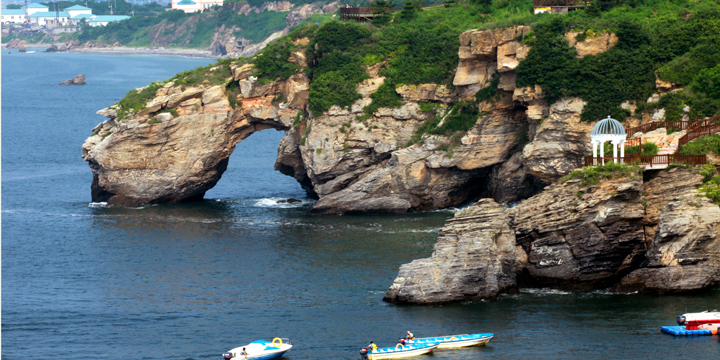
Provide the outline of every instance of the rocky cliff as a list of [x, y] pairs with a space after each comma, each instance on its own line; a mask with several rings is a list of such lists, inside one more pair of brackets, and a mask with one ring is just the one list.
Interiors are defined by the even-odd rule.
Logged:
[[510, 225], [510, 219], [504, 207], [499, 205], [490, 199], [483, 199], [467, 209], [458, 212], [453, 219], [448, 220], [440, 233], [431, 258], [417, 260], [401, 266], [399, 274], [384, 299], [391, 302], [434, 303], [453, 301], [469, 301], [493, 298], [516, 287], [515, 270], [516, 254], [515, 235]]
[[436, 303], [494, 298], [502, 291], [512, 291], [517, 287], [549, 287], [575, 290], [608, 289], [624, 292], [638, 291], [654, 294], [674, 293], [703, 290], [720, 285], [720, 207], [697, 195], [701, 177], [692, 170], [676, 168], [662, 172], [647, 182], [638, 171], [598, 183], [583, 185], [581, 178], [549, 186], [541, 193], [510, 209], [498, 205], [489, 199], [483, 199], [468, 209], [459, 212], [441, 228], [433, 256], [403, 265], [385, 297], [385, 301], [415, 303]]
[[[380, 107], [368, 117], [364, 110], [386, 79], [378, 74], [384, 62], [365, 68], [369, 78], [356, 86], [361, 98], [345, 109], [335, 105], [323, 113], [313, 114], [308, 108], [308, 95], [311, 79], [302, 71], [285, 80], [266, 82], [256, 79], [253, 64], [232, 63], [233, 75], [224, 80], [238, 89], [204, 83], [189, 87], [183, 84], [167, 83], [148, 98], [140, 112], [130, 114], [118, 122], [110, 110], [100, 112], [112, 118], [98, 127], [83, 147], [83, 157], [89, 162], [95, 176], [93, 188], [94, 200], [118, 204], [178, 202], [200, 199], [219, 179], [236, 144], [254, 132], [268, 127], [285, 131], [286, 135], [279, 146], [276, 169], [297, 179], [311, 196], [319, 198], [310, 212], [326, 214], [421, 211], [456, 206], [482, 195], [491, 196], [501, 203], [513, 202], [530, 196], [582, 164], [582, 157], [588, 153], [590, 124], [579, 121], [585, 103], [581, 99], [569, 98], [547, 106], [540, 87], [515, 88], [514, 70], [530, 49], [519, 40], [530, 29], [526, 25], [512, 28], [464, 32], [459, 39], [459, 61], [452, 88], [439, 84], [400, 85], [394, 90], [402, 99], [402, 105], [395, 108]], [[428, 121], [447, 118], [460, 101], [474, 104], [478, 110], [477, 119], [468, 130], [449, 136], [424, 134], [417, 142], [419, 128]], [[297, 51], [286, 60], [303, 68], [308, 66], [304, 50], [308, 43], [307, 38], [295, 41]], [[490, 89], [490, 96], [477, 97], [478, 91]]]

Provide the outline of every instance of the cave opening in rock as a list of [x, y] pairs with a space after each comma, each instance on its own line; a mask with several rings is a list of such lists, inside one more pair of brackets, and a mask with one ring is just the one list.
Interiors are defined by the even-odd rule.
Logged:
[[284, 131], [279, 131], [272, 129], [266, 129], [255, 133], [238, 143], [229, 159], [227, 167], [219, 182], [205, 194], [205, 199], [282, 199], [307, 197], [306, 193], [295, 179], [276, 170], [274, 166], [277, 156], [278, 144], [285, 135]]

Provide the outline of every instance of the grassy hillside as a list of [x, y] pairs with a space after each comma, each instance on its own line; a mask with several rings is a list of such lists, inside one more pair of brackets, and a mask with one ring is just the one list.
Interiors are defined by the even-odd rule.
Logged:
[[[402, 85], [433, 83], [451, 86], [458, 60], [459, 34], [468, 29], [502, 27], [519, 24], [532, 24], [532, 29], [522, 41], [533, 46], [527, 57], [518, 67], [516, 84], [520, 86], [539, 84], [543, 86], [551, 103], [563, 96], [579, 96], [588, 102], [583, 114], [583, 120], [592, 121], [609, 115], [622, 120], [630, 113], [618, 106], [624, 101], [637, 101], [639, 112], [650, 111], [659, 106], [666, 108], [669, 121], [679, 117], [685, 104], [691, 107], [690, 117], [712, 116], [720, 111], [720, 19], [720, 4], [709, 0], [685, 1], [664, 1], [660, 0], [601, 2], [595, 7], [563, 15], [547, 14], [532, 15], [532, 1], [526, 0], [485, 1], [479, 0], [423, 10], [409, 3], [403, 11], [366, 23], [317, 18], [325, 22], [320, 25], [313, 23], [300, 27], [286, 37], [275, 42], [252, 59], [242, 60], [255, 62], [260, 80], [265, 82], [288, 77], [298, 69], [286, 61], [295, 47], [291, 41], [305, 36], [311, 40], [306, 52], [310, 66], [307, 71], [312, 80], [309, 101], [310, 110], [317, 113], [335, 104], [347, 106], [360, 97], [354, 90], [356, 84], [367, 77], [362, 67], [386, 61], [387, 65], [380, 73], [387, 78], [384, 84], [373, 96], [374, 102], [365, 110], [368, 114], [380, 107], [400, 106], [400, 98], [394, 89]], [[614, 32], [619, 38], [618, 45], [603, 53], [579, 59], [563, 35], [570, 30], [581, 32], [581, 37], [590, 37], [606, 32]], [[477, 111], [475, 104], [455, 104], [454, 118], [445, 122], [449, 129], [425, 128], [428, 133], [450, 133], [466, 128]], [[655, 73], [661, 78], [686, 87], [682, 90], [663, 96], [658, 104], [647, 105], [645, 101], [655, 90]], [[493, 91], [481, 91], [477, 97], [490, 98]]]
[[[310, 97], [311, 111], [323, 111], [333, 104], [347, 105], [360, 96], [351, 89], [364, 77], [359, 65], [370, 65], [385, 60], [389, 65], [381, 74], [389, 78], [373, 97], [373, 106], [399, 106], [399, 98], [393, 88], [404, 84], [437, 83], [451, 85], [454, 69], [457, 64], [458, 35], [466, 29], [503, 27], [518, 24], [531, 24], [534, 30], [522, 41], [533, 46], [530, 53], [517, 69], [517, 86], [539, 84], [543, 86], [551, 103], [563, 96], [579, 96], [588, 102], [583, 115], [584, 120], [593, 121], [609, 114], [622, 121], [630, 113], [618, 106], [624, 101], [637, 101], [640, 113], [661, 105], [667, 109], [668, 118], [679, 117], [684, 106], [691, 105], [691, 117], [713, 116], [720, 110], [720, 7], [716, 1], [664, 1], [660, 0], [602, 3], [596, 7], [563, 15], [547, 14], [533, 15], [531, 1], [510, 0], [487, 3], [467, 2], [444, 7], [395, 13], [371, 23], [331, 22], [319, 27], [311, 25], [296, 31], [291, 37], [310, 36], [311, 42], [309, 57], [315, 66], [310, 69], [313, 80]], [[578, 31], [585, 37], [613, 31], [620, 39], [618, 44], [609, 51], [580, 59], [563, 35], [571, 30]], [[664, 96], [658, 104], [651, 106], [645, 105], [645, 101], [655, 90], [655, 75], [656, 71], [661, 79], [686, 86], [684, 90]], [[280, 41], [272, 47], [288, 46]], [[273, 53], [270, 49], [262, 56]]]
[[[108, 44], [119, 43], [126, 46], [164, 46], [206, 49], [210, 47], [214, 31], [224, 25], [226, 29], [236, 29], [233, 33], [236, 37], [248, 39], [255, 43], [261, 42], [273, 33], [285, 28], [288, 12], [265, 11], [258, 13], [253, 11], [246, 15], [237, 11], [245, 4], [259, 8], [267, 1], [254, 0], [248, 1], [229, 0], [221, 7], [206, 10], [202, 13], [187, 14], [179, 10], [167, 11], [157, 4], [142, 6], [132, 6], [123, 0], [118, 3], [118, 9], [115, 14], [129, 14], [134, 8], [135, 16], [130, 19], [109, 24], [104, 27], [84, 27], [80, 32], [65, 36], [61, 40], [77, 39], [83, 42], [91, 40]], [[106, 2], [97, 3], [90, 0], [87, 6], [93, 8], [93, 13], [100, 14], [109, 13]], [[311, 3], [321, 6], [331, 2], [330, 0], [289, 0], [295, 5]], [[61, 8], [71, 6], [77, 2], [60, 1]]]

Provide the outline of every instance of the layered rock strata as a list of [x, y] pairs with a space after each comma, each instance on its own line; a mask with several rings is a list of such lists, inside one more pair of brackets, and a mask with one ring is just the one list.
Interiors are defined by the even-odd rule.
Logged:
[[438, 241], [430, 258], [417, 260], [401, 266], [398, 276], [383, 299], [391, 302], [432, 303], [455, 301], [472, 301], [494, 298], [499, 294], [510, 291], [515, 287], [515, 248], [514, 233], [510, 226], [510, 220], [503, 206], [497, 204], [491, 199], [483, 199], [467, 209], [456, 213], [453, 219], [449, 219], [439, 234]]
[[637, 173], [635, 176], [608, 181], [592, 186], [581, 186], [576, 180], [548, 187], [542, 193], [523, 202], [511, 210], [517, 245], [527, 254], [527, 262], [524, 267], [524, 279], [535, 286], [551, 286], [569, 289], [593, 289], [607, 287], [629, 272], [642, 261], [642, 255], [646, 249], [643, 230], [642, 177]]
[[[122, 204], [176, 202], [200, 199], [219, 179], [236, 144], [257, 130], [271, 128], [287, 132], [278, 149], [276, 169], [297, 179], [309, 195], [319, 199], [310, 212], [324, 214], [421, 211], [456, 206], [481, 195], [491, 195], [504, 204], [526, 198], [582, 164], [582, 158], [589, 150], [589, 124], [579, 122], [584, 102], [579, 99], [565, 99], [549, 106], [544, 101], [541, 87], [514, 88], [514, 70], [530, 49], [519, 41], [529, 29], [526, 25], [512, 28], [465, 32], [460, 36], [459, 63], [452, 88], [437, 84], [404, 85], [395, 89], [403, 101], [399, 108], [379, 108], [374, 114], [365, 114], [364, 108], [372, 102], [371, 96], [386, 80], [379, 74], [384, 62], [365, 68], [370, 78], [356, 86], [361, 98], [346, 108], [335, 106], [320, 114], [312, 114], [307, 107], [310, 79], [302, 71], [283, 81], [260, 82], [255, 77], [253, 64], [234, 64], [231, 81], [237, 86], [237, 95], [224, 86], [167, 84], [135, 114], [127, 114], [122, 121], [115, 121], [116, 111], [109, 107], [100, 112], [112, 119], [95, 128], [83, 148], [83, 156], [90, 164], [95, 176], [93, 188], [94, 200], [118, 204], [114, 199], [126, 199]], [[471, 128], [453, 136], [423, 135], [416, 145], [412, 141], [421, 125], [432, 119], [445, 119], [458, 101], [475, 102], [480, 114]], [[296, 51], [286, 60], [304, 68], [308, 66], [303, 48], [308, 45], [308, 39], [296, 39]], [[497, 85], [497, 93], [490, 99], [479, 102], [474, 97], [480, 89]]]
[[[435, 250], [430, 258], [417, 260], [401, 266], [398, 276], [384, 297], [386, 301], [412, 303], [439, 303], [494, 298], [501, 287], [496, 286], [495, 279], [504, 279], [503, 286], [511, 292], [516, 287], [549, 287], [574, 290], [607, 289], [624, 292], [638, 291], [653, 294], [679, 293], [704, 290], [720, 285], [720, 208], [703, 197], [698, 197], [698, 186], [703, 178], [691, 169], [670, 169], [645, 182], [640, 174], [604, 181], [597, 184], [583, 186], [579, 179], [547, 187], [543, 192], [506, 211], [487, 198], [458, 213], [440, 231]], [[469, 238], [476, 247], [492, 243], [484, 235], [506, 248], [515, 247], [515, 276], [509, 275], [507, 266], [501, 268], [488, 266], [489, 259], [496, 259], [486, 252], [484, 256], [467, 256], [473, 247], [466, 245]]]

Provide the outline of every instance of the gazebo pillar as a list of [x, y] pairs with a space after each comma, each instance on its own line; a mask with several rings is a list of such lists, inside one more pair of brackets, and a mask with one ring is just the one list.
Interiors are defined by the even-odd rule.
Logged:
[[621, 160], [621, 162], [624, 163], [624, 140], [621, 140], [620, 143], [620, 150], [621, 156], [620, 154]]
[[592, 155], [593, 159], [593, 166], [597, 165], [597, 152], [598, 142], [596, 141], [592, 141], [593, 151]]
[[600, 150], [601, 164], [603, 165], [605, 164], [604, 159], [604, 141], [600, 141]]
[[618, 142], [615, 140], [614, 140], [611, 142], [613, 146], [613, 160], [616, 164], [617, 162], [617, 148]]

